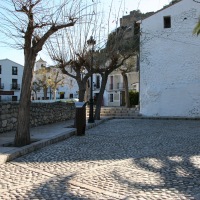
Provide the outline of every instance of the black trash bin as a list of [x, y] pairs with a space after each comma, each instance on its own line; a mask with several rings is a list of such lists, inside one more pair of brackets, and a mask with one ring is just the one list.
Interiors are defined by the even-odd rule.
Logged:
[[86, 103], [84, 102], [75, 102], [76, 111], [75, 120], [74, 124], [76, 129], [77, 129], [77, 136], [81, 136], [85, 135], [86, 121]]

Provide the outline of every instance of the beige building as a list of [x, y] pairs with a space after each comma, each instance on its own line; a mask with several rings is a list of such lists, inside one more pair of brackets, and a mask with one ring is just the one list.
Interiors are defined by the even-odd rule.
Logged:
[[[108, 78], [108, 82], [106, 88], [106, 93], [107, 97], [105, 96], [106, 101], [105, 102], [105, 106], [125, 106], [125, 91], [123, 79], [122, 75], [121, 75], [120, 71], [115, 71], [111, 73]], [[128, 81], [128, 85], [129, 91], [134, 91], [139, 92], [139, 72], [129, 72], [131, 73], [127, 73]]]

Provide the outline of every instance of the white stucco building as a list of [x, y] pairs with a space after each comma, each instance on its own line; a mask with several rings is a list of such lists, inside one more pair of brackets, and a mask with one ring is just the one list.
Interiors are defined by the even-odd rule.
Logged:
[[[78, 98], [78, 87], [76, 82], [74, 79], [60, 73], [59, 77], [60, 76], [65, 76], [65, 80], [64, 80], [62, 85], [59, 85], [56, 91], [56, 99], [67, 99]], [[38, 69], [39, 70], [43, 67], [47, 68], [50, 66], [47, 66], [47, 62], [40, 58], [35, 64], [34, 69], [33, 81], [31, 82], [37, 81], [37, 77], [36, 73]], [[35, 92], [33, 90], [32, 92], [32, 100], [43, 100], [44, 98], [44, 92], [42, 88], [41, 88]], [[47, 91], [47, 99], [53, 99], [54, 94], [53, 93], [52, 88], [49, 87]], [[47, 76], [44, 78], [48, 78], [48, 73]]]
[[17, 101], [20, 99], [21, 87], [23, 71], [24, 67], [21, 65], [15, 62], [8, 59], [3, 59], [1, 60], [0, 61], [0, 101]]
[[145, 116], [168, 116], [172, 117], [176, 116], [183, 117], [200, 117], [200, 58], [199, 54], [200, 46], [200, 38], [192, 34], [193, 30], [200, 16], [200, 8], [199, 4], [192, 0], [183, 0], [166, 8], [145, 19], [141, 23], [140, 72], [140, 113]]

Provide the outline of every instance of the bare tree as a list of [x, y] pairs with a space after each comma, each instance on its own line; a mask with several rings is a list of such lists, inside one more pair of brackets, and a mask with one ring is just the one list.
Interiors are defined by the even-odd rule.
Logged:
[[[105, 27], [101, 24], [106, 19], [97, 11], [97, 7], [93, 7], [93, 15], [88, 16], [86, 22], [83, 26], [75, 27], [68, 29], [62, 34], [62, 38], [57, 36], [54, 41], [56, 43], [51, 42], [47, 47], [52, 59], [58, 62], [58, 64], [62, 69], [63, 73], [68, 75], [76, 80], [79, 87], [79, 101], [83, 101], [86, 88], [86, 84], [88, 79], [91, 75], [95, 73], [99, 73], [102, 77], [102, 81], [99, 95], [97, 100], [95, 118], [98, 119], [100, 118], [100, 111], [104, 92], [109, 74], [123, 64], [125, 60], [134, 55], [136, 50], [135, 46], [139, 44], [139, 37], [135, 38], [132, 38], [132, 42], [128, 41], [124, 41], [124, 37], [126, 32], [128, 31], [128, 27], [122, 27], [118, 28], [114, 31], [109, 34], [103, 31]], [[87, 41], [89, 38], [91, 34], [96, 40], [96, 50], [93, 52], [94, 60], [93, 66], [91, 66], [90, 58], [90, 54], [87, 48]], [[83, 67], [85, 70], [84, 76], [82, 76], [82, 71]], [[110, 12], [111, 14], [112, 4], [110, 8]], [[110, 15], [109, 13], [108, 20], [109, 21]], [[116, 13], [118, 15], [120, 14]]]
[[[130, 29], [127, 27], [120, 27], [116, 29], [116, 30], [109, 34], [108, 39], [106, 43], [106, 47], [102, 50], [100, 52], [98, 56], [98, 59], [99, 65], [104, 65], [103, 67], [99, 68], [99, 73], [101, 74], [102, 78], [100, 93], [99, 93], [97, 101], [95, 115], [95, 119], [100, 119], [100, 115], [103, 96], [103, 95], [106, 85], [108, 79], [108, 75], [114, 71], [115, 70], [123, 66], [125, 66], [125, 62], [129, 63], [128, 62], [128, 58], [129, 59], [135, 55], [136, 55], [139, 47], [139, 33], [135, 33], [130, 40], [126, 40], [126, 31]], [[125, 71], [122, 75], [126, 83], [126, 87], [128, 87], [128, 79], [127, 79]], [[128, 94], [128, 88], [126, 88], [126, 99], [129, 99]], [[126, 68], [127, 73], [129, 69], [126, 66]]]
[[[107, 57], [107, 61], [104, 66], [98, 69], [97, 71], [101, 76], [102, 78], [100, 90], [97, 100], [95, 114], [95, 119], [98, 120], [100, 119], [101, 106], [102, 104], [103, 96], [106, 86], [109, 74], [113, 72], [113, 71], [117, 69], [121, 66], [122, 66], [126, 59], [127, 60], [130, 56], [131, 58], [131, 54], [124, 55], [123, 57], [120, 55], [116, 53], [111, 54], [113, 55], [109, 55], [109, 57]], [[102, 57], [102, 54], [99, 56]]]
[[34, 92], [36, 100], [37, 98], [37, 92], [39, 92], [41, 88], [40, 85], [39, 86], [37, 82], [33, 82], [31, 88], [31, 90]]
[[129, 85], [128, 81], [128, 77], [127, 75], [128, 73], [137, 71], [137, 56], [132, 56], [126, 60], [122, 66], [118, 68], [118, 72], [119, 70], [123, 78], [124, 87], [125, 91], [125, 97], [126, 107], [129, 108], [131, 107], [130, 102], [129, 93], [129, 89], [128, 85]]
[[88, 5], [82, 5], [80, 0], [73, 0], [59, 1], [63, 3], [57, 5], [54, 0], [49, 1], [49, 0], [5, 0], [0, 2], [0, 13], [1, 23], [0, 28], [2, 32], [13, 40], [15, 44], [15, 47], [22, 48], [24, 51], [24, 70], [22, 82], [22, 86], [20, 99], [18, 116], [17, 129], [14, 142], [16, 146], [21, 146], [25, 145], [30, 144], [30, 132], [29, 128], [30, 118], [31, 90], [31, 83], [33, 74], [33, 70], [37, 55], [42, 49], [46, 41], [55, 33], [62, 29], [74, 26], [80, 17], [80, 12]]
[[87, 83], [88, 83], [88, 79], [95, 70], [91, 68], [97, 68], [91, 65], [90, 59], [90, 54], [88, 51], [87, 41], [91, 35], [96, 35], [100, 29], [100, 25], [103, 19], [103, 18], [98, 19], [99, 15], [97, 9], [97, 4], [95, 4], [89, 9], [92, 14], [85, 17], [84, 23], [82, 23], [78, 26], [72, 27], [59, 33], [55, 35], [54, 39], [48, 42], [46, 46], [48, 52], [51, 58], [56, 62], [57, 66], [59, 66], [63, 73], [67, 75], [76, 80], [79, 88], [79, 101], [84, 101], [84, 97]]

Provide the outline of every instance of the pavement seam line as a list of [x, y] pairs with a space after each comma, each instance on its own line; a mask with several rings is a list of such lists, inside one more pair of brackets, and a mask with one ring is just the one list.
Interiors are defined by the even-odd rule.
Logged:
[[[124, 199], [126, 197], [118, 194], [117, 194], [104, 190], [97, 188], [93, 186], [87, 185], [86, 184], [71, 180], [69, 180], [69, 184], [77, 186], [88, 190], [103, 194], [105, 194], [105, 195], [120, 199]], [[47, 176], [51, 178], [49, 180], [45, 180], [45, 182], [49, 182], [53, 179], [52, 178], [58, 177], [55, 175], [53, 175], [47, 172], [44, 172], [38, 169], [32, 168], [29, 167], [19, 163], [13, 162], [12, 164], [17, 166], [22, 167], [31, 171], [33, 171]], [[31, 186], [36, 184], [36, 185], [41, 183], [44, 181], [39, 181], [35, 183], [32, 183], [24, 184], [13, 187], [11, 188], [13, 189], [2, 189], [1, 188], [0, 193], [6, 192], [12, 190], [19, 189], [25, 187]], [[103, 167], [104, 166], [100, 166], [96, 168]]]
[[123, 196], [119, 194], [114, 193], [104, 190], [101, 189], [93, 186], [87, 185], [86, 184], [71, 180], [68, 182], [68, 183], [72, 185], [78, 186], [79, 187], [84, 188], [88, 190], [96, 192], [102, 194], [116, 198], [121, 199], [127, 198], [125, 197], [127, 196]]
[[[117, 194], [104, 190], [97, 188], [93, 186], [87, 185], [83, 183], [71, 180], [70, 179], [68, 183], [82, 188], [88, 189], [88, 190], [103, 194], [110, 196], [114, 198], [123, 199], [126, 197], [118, 194]], [[54, 178], [58, 179], [57, 176], [57, 175], [50, 173], [39, 170], [41, 169], [32, 168], [20, 163], [14, 162], [12, 162], [13, 165], [17, 165], [18, 166], [26, 169], [32, 171], [36, 172], [40, 174], [46, 175], [46, 176], [50, 177], [50, 179], [45, 181], [45, 182], [49, 182]], [[11, 188], [13, 189], [11, 190], [15, 189], [19, 189], [24, 187], [31, 186], [35, 184], [39, 184], [44, 181], [39, 181], [35, 183], [32, 183], [24, 185], [25, 184], [21, 185]], [[76, 174], [82, 175], [80, 174], [85, 173], [88, 171], [95, 170], [96, 170], [100, 168], [105, 168], [107, 165], [100, 165], [102, 166], [95, 167], [91, 169], [82, 171], [82, 172]], [[114, 163], [107, 164], [110, 165], [111, 165], [115, 166], [117, 163], [121, 163], [123, 161], [117, 161]], [[0, 190], [0, 192], [5, 192], [10, 190], [12, 189], [2, 189], [4, 190]]]
[[[43, 183], [43, 180], [39, 181], [33, 183], [29, 183], [23, 184], [16, 186], [12, 186], [12, 188], [6, 189], [0, 189], [0, 194], [4, 192], [6, 192], [14, 190], [23, 188], [35, 185], [39, 185], [39, 184]], [[45, 182], [47, 182], [46, 180]]]
[[[104, 168], [108, 166], [118, 166], [119, 164], [125, 162], [121, 160], [117, 160], [119, 161], [114, 161], [114, 163], [104, 164], [97, 166], [93, 167], [89, 169], [82, 170], [81, 172], [74, 172], [71, 174], [77, 174], [77, 175], [79, 174], [80, 175], [89, 171], [93, 171], [99, 169]], [[31, 171], [32, 171], [43, 174], [44, 175], [51, 177], [55, 177], [59, 176], [59, 174], [55, 174], [43, 171], [41, 171], [41, 170], [37, 168], [33, 168], [17, 162], [10, 162], [14, 165], [16, 165], [22, 167]]]
[[13, 165], [18, 165], [16, 166], [22, 167], [31, 171], [32, 171], [45, 175], [49, 177], [54, 177], [57, 175], [54, 174], [42, 171], [40, 169], [36, 168], [32, 168], [23, 164], [15, 162], [12, 162]]

